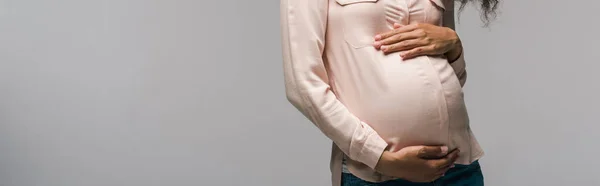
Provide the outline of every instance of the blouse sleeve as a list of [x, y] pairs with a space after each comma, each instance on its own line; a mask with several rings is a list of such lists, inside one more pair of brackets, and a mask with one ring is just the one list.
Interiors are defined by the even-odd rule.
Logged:
[[290, 103], [294, 106], [340, 148], [349, 158], [361, 162], [374, 169], [378, 162], [387, 144], [369, 125], [363, 122], [349, 111], [337, 98], [331, 89], [328, 79], [328, 75], [323, 62], [323, 57], [328, 7], [328, 0], [280, 0], [280, 10], [284, 75], [286, 96]]

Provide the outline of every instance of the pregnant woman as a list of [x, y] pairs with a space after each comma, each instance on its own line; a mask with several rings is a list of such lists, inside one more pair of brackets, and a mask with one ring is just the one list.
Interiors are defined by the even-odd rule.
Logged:
[[[461, 42], [454, 30], [454, 0], [281, 0], [281, 20], [285, 82], [287, 99], [329, 138], [333, 141], [331, 165], [333, 186], [392, 185], [396, 186], [429, 185], [457, 185], [478, 186], [483, 185], [483, 177], [477, 160], [484, 154], [470, 128], [462, 90], [467, 76]], [[497, 0], [459, 0], [462, 4], [472, 1], [481, 3], [486, 18], [492, 14], [497, 4]]]

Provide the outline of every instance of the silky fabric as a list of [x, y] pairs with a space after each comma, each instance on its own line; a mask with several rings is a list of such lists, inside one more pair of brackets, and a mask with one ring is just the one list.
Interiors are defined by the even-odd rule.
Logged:
[[346, 156], [346, 164], [349, 171], [361, 179], [372, 182], [381, 182], [395, 179], [374, 170], [384, 150], [397, 151], [407, 146], [420, 145], [446, 145], [451, 149], [460, 148], [460, 156], [455, 163], [466, 165], [470, 164], [482, 157], [483, 153], [469, 126], [469, 121], [462, 88], [465, 84], [467, 76], [464, 51], [457, 60], [451, 62], [443, 55], [421, 56], [405, 60], [400, 57], [400, 52], [385, 54], [373, 47], [374, 36], [393, 29], [393, 23], [407, 24], [425, 23], [454, 28], [454, 2], [450, 0], [281, 0], [281, 20], [284, 78], [287, 98], [293, 105], [329, 138], [333, 141], [331, 159], [332, 184], [339, 186], [342, 166], [342, 158]]

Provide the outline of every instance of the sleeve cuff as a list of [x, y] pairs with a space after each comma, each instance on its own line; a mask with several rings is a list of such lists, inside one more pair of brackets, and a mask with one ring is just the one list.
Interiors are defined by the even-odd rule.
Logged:
[[452, 61], [448, 61], [452, 67], [463, 67], [464, 69], [465, 61], [465, 56], [464, 52], [460, 52], [460, 53], [458, 57], [459, 58], [457, 58]]
[[458, 76], [460, 77], [463, 72], [465, 71], [466, 63], [464, 57], [464, 52], [461, 52], [459, 57], [456, 60], [452, 61], [449, 62], [452, 67]]
[[381, 156], [388, 145], [386, 141], [378, 135], [375, 131], [371, 129], [371, 131], [366, 138], [362, 147], [359, 152], [358, 156], [358, 160], [373, 169], [375, 169], [376, 166], [381, 157]]
[[463, 52], [461, 52], [459, 57], [455, 60], [451, 62], [449, 62], [459, 80], [461, 87], [465, 85], [466, 81], [467, 72], [466, 71], [466, 63], [464, 57], [464, 49]]

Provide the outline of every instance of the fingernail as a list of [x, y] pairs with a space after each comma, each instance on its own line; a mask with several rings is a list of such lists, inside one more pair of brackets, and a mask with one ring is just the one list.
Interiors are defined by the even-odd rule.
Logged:
[[382, 46], [379, 48], [383, 51], [387, 51], [388, 47], [389, 46]]
[[381, 42], [377, 42], [379, 41], [375, 42], [374, 41], [374, 46], [377, 47], [381, 47], [382, 43], [381, 45]]
[[442, 148], [441, 146], [442, 154], [447, 154], [448, 152], [448, 147], [447, 146], [443, 146]]
[[376, 35], [374, 39], [376, 40], [380, 40], [382, 36], [380, 35]]

